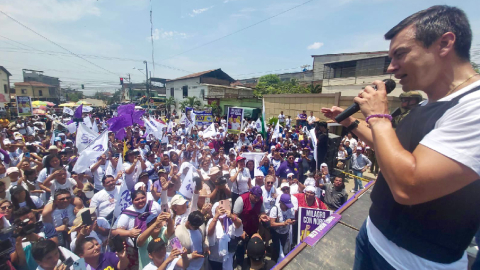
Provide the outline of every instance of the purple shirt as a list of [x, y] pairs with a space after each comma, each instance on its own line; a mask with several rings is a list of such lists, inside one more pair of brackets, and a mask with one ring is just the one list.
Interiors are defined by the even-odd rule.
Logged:
[[290, 165], [288, 162], [289, 161], [284, 161], [279, 167], [276, 173], [280, 178], [287, 178], [287, 174], [292, 173], [293, 173], [295, 178], [299, 177], [298, 176], [299, 171], [298, 168], [298, 164], [294, 163]]
[[118, 270], [117, 266], [119, 261], [119, 259], [114, 252], [106, 252], [105, 253], [101, 253], [99, 257], [99, 264], [97, 268], [90, 267], [93, 269], [91, 270], [104, 270], [110, 266], [111, 267], [115, 270]]
[[[264, 145], [264, 140], [262, 140], [261, 145], [261, 146], [256, 145], [254, 148], [259, 149]], [[253, 143], [254, 146], [256, 144], [260, 141], [258, 140], [254, 140]]]

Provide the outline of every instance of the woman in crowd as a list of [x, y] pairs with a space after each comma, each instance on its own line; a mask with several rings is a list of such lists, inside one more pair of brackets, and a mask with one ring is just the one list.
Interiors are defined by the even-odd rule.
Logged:
[[126, 251], [126, 247], [125, 243], [123, 251], [114, 253], [112, 252], [108, 252], [102, 253], [100, 245], [96, 239], [92, 237], [87, 237], [78, 242], [75, 249], [75, 254], [84, 259], [87, 265], [87, 269], [97, 269], [102, 270], [107, 269], [120, 270], [124, 270], [128, 268], [129, 264]]
[[13, 213], [13, 206], [12, 202], [6, 199], [2, 199], [4, 200], [0, 200], [0, 214], [3, 214], [6, 219], [11, 223], [13, 223], [13, 218], [14, 220]]

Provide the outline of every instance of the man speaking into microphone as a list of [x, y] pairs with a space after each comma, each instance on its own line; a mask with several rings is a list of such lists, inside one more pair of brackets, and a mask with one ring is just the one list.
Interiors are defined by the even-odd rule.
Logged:
[[[389, 113], [385, 85], [381, 80], [372, 83], [377, 87], [368, 86], [354, 99], [368, 123], [359, 123], [351, 116], [340, 123], [349, 128], [361, 139], [374, 148], [381, 171], [371, 193], [372, 205], [369, 211], [369, 216], [361, 228], [356, 240], [355, 269], [468, 269], [466, 250], [480, 224], [480, 77], [470, 65], [470, 53], [472, 34], [468, 20], [464, 12], [458, 8], [446, 6], [434, 6], [409, 16], [385, 34], [385, 38], [390, 41], [389, 55], [392, 60], [388, 69], [400, 82], [404, 91], [422, 90], [428, 95], [428, 102], [415, 108], [393, 129]], [[337, 107], [321, 110], [327, 118], [335, 119], [343, 110]]]

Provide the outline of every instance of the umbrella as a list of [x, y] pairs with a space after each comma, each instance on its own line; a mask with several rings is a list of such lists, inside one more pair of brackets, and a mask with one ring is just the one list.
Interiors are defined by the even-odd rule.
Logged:
[[78, 105], [84, 104], [82, 105], [92, 105], [92, 104], [86, 101], [81, 100], [76, 103]]
[[43, 110], [41, 109], [34, 109], [33, 112], [33, 114], [40, 115], [44, 115], [47, 113]]
[[47, 102], [43, 101], [33, 101], [32, 104], [32, 106], [36, 107], [41, 106], [47, 106]]
[[77, 104], [73, 102], [70, 102], [66, 103], [58, 105], [60, 107], [76, 107], [77, 105]]
[[46, 111], [47, 109], [47, 107], [42, 105], [36, 106], [35, 105], [31, 107], [34, 107], [32, 108], [44, 110]]
[[45, 102], [48, 104], [46, 105], [52, 107], [56, 105], [57, 104], [55, 104], [51, 102]]

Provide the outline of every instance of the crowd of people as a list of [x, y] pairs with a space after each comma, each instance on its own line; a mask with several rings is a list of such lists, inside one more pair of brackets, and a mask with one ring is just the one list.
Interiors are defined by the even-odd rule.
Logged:
[[[310, 122], [304, 127], [281, 118], [279, 133], [275, 135], [275, 125], [268, 126], [265, 135], [256, 129], [253, 119], [245, 120], [240, 134], [227, 133], [226, 117], [213, 124], [214, 130], [206, 132], [207, 126], [194, 125], [187, 128], [183, 122], [175, 123], [154, 115], [146, 116], [151, 120], [168, 124], [163, 128], [161, 140], [149, 133], [143, 123], [136, 123], [121, 130], [126, 134], [121, 140], [110, 130], [109, 121], [114, 115], [105, 114], [99, 115], [91, 112], [82, 114], [83, 121], [92, 121], [88, 124], [79, 122], [98, 133], [108, 132], [108, 148], [84, 170], [75, 170], [75, 164], [87, 151], [78, 149], [79, 142], [85, 139], [65, 126], [72, 120], [70, 115], [46, 117], [36, 116], [16, 119], [2, 130], [0, 141], [0, 251], [2, 269], [39, 269], [54, 270], [73, 269], [69, 261], [89, 269], [240, 269], [247, 267], [254, 269], [269, 269], [284, 257], [297, 242], [299, 207], [336, 210], [348, 199], [343, 174], [336, 174], [315, 155], [313, 138], [309, 129], [315, 129], [316, 137], [320, 141], [327, 127], [326, 123]], [[355, 175], [360, 176], [372, 164], [362, 153], [361, 145], [349, 135], [342, 144], [338, 156]], [[181, 192], [185, 182], [191, 180], [194, 185], [185, 187], [193, 191], [191, 198]], [[128, 181], [128, 190], [122, 190]], [[356, 189], [363, 188], [360, 182]]]

